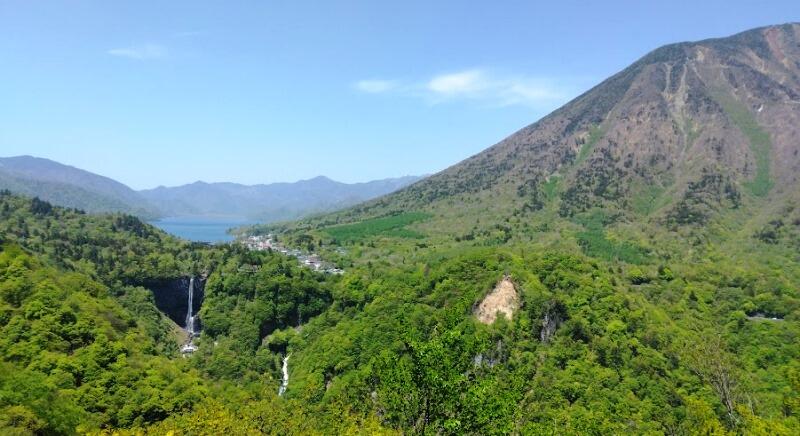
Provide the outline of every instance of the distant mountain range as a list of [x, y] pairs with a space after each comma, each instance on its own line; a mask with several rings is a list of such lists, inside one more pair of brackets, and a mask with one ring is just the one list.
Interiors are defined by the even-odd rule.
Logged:
[[262, 184], [250, 186], [232, 183], [210, 183], [198, 182], [177, 187], [160, 187], [149, 190], [140, 191], [141, 195], [168, 216], [231, 216], [242, 217], [265, 222], [270, 222], [294, 219], [316, 213], [340, 209], [393, 192], [417, 181], [421, 177], [411, 176], [379, 180], [363, 183], [348, 184], [335, 181], [323, 176], [291, 183]]
[[146, 219], [171, 216], [239, 217], [266, 222], [293, 219], [316, 213], [336, 210], [390, 193], [417, 181], [421, 177], [411, 176], [350, 184], [338, 182], [322, 176], [293, 183], [262, 184], [250, 186], [232, 183], [212, 183], [198, 182], [176, 187], [162, 187], [138, 192], [115, 180], [47, 159], [28, 156], [0, 158], [0, 188], [31, 197], [38, 197], [57, 205], [80, 209], [90, 213], [120, 212], [136, 215]]
[[145, 218], [155, 218], [162, 214], [138, 193], [125, 185], [109, 178], [94, 174], [71, 166], [65, 165], [46, 159], [27, 156], [0, 158], [0, 189], [7, 189], [15, 193], [43, 199], [57, 205], [80, 209], [90, 213], [113, 212], [120, 212], [132, 214]]

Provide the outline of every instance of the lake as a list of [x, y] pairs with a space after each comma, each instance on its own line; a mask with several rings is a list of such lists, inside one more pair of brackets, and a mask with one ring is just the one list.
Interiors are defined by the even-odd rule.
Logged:
[[241, 226], [255, 224], [255, 222], [244, 218], [226, 217], [222, 218], [210, 217], [193, 217], [171, 217], [149, 222], [153, 225], [175, 236], [192, 241], [216, 243], [232, 241], [234, 238], [226, 232], [228, 229]]

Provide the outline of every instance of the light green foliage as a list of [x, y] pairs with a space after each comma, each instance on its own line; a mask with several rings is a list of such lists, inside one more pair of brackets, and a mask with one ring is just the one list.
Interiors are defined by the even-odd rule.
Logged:
[[[394, 435], [399, 433], [381, 426], [378, 419], [374, 416], [362, 418], [353, 415], [345, 404], [333, 404], [322, 407], [311, 407], [306, 403], [294, 400], [284, 401], [273, 394], [262, 400], [254, 401], [233, 407], [223, 401], [210, 399], [200, 404], [191, 414], [175, 415], [160, 423], [146, 428], [147, 434], [163, 435], [176, 434], [241, 435], [277, 435], [318, 436], [335, 434], [348, 435]], [[138, 435], [142, 433], [141, 428], [134, 431], [122, 431], [121, 435]]]
[[750, 142], [750, 147], [755, 157], [756, 170], [753, 180], [744, 184], [757, 197], [763, 197], [767, 195], [774, 184], [770, 176], [770, 167], [771, 141], [769, 135], [758, 123], [747, 107], [725, 94], [719, 92], [715, 97], [720, 103], [731, 121], [737, 126]]
[[589, 212], [576, 217], [576, 221], [582, 224], [584, 230], [577, 233], [576, 236], [579, 244], [587, 256], [599, 258], [610, 261], [618, 260], [629, 263], [637, 264], [644, 263], [647, 258], [647, 252], [642, 248], [628, 241], [613, 241], [608, 238], [606, 234], [605, 227], [608, 223], [608, 218], [604, 212], [599, 210], [593, 210]]
[[324, 228], [324, 232], [338, 241], [343, 243], [354, 242], [378, 236], [402, 238], [421, 238], [423, 235], [413, 230], [405, 228], [406, 226], [430, 217], [430, 215], [422, 212], [410, 212], [385, 217], [369, 219], [353, 224], [342, 225]]
[[556, 196], [557, 191], [561, 177], [558, 175], [551, 175], [547, 181], [542, 184], [542, 190], [546, 197], [548, 201], [553, 200]]
[[16, 247], [6, 245], [0, 253], [0, 275], [3, 285], [0, 296], [6, 304], [0, 324], [0, 415], [6, 416], [5, 431], [31, 429], [46, 433], [71, 433], [80, 428], [89, 429], [102, 425], [125, 426], [161, 419], [169, 414], [187, 410], [187, 406], [204, 396], [205, 392], [197, 387], [198, 375], [192, 372], [186, 373], [165, 358], [154, 354], [156, 344], [146, 334], [148, 320], [138, 321], [109, 295], [108, 289], [86, 277], [75, 273], [63, 274], [43, 266]]
[[650, 281], [650, 277], [638, 267], [633, 267], [628, 271], [627, 276], [631, 283], [637, 285], [646, 283]]
[[[279, 361], [270, 351], [285, 354], [288, 341], [275, 338], [267, 343], [272, 345], [268, 350], [262, 347], [262, 340], [276, 330], [299, 326], [323, 311], [331, 302], [328, 279], [336, 279], [300, 267], [295, 260], [275, 253], [263, 252], [234, 251], [226, 254], [222, 263], [209, 278], [205, 288], [205, 299], [200, 314], [203, 324], [203, 343], [216, 342], [215, 347], [202, 347], [194, 356], [209, 373], [217, 378], [238, 379], [246, 376], [257, 377], [258, 373], [271, 372], [277, 379], [280, 375]], [[258, 271], [240, 270], [241, 264], [255, 267]]]
[[591, 126], [588, 135], [577, 156], [575, 161], [576, 165], [578, 165], [585, 161], [591, 153], [594, 148], [596, 144], [605, 134], [604, 129], [600, 126]]
[[660, 207], [668, 203], [668, 201], [664, 201], [661, 197], [664, 192], [664, 188], [656, 185], [648, 185], [637, 192], [632, 198], [632, 207], [635, 212], [645, 215], [649, 215]]

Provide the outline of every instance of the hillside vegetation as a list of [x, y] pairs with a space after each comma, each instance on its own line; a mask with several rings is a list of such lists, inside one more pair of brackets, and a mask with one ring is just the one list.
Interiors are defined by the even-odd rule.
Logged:
[[[800, 433], [800, 215], [797, 179], [799, 26], [793, 24], [752, 30], [730, 38], [672, 45], [658, 49], [559, 110], [478, 155], [396, 193], [340, 212], [295, 222], [251, 228], [253, 234], [273, 233], [284, 247], [312, 250], [345, 270], [344, 274], [320, 274], [275, 251], [248, 251], [241, 245], [206, 246], [177, 240], [129, 215], [91, 216], [34, 199], [0, 193], [0, 365], [0, 429], [7, 433], [238, 434], [533, 434], [794, 435]], [[206, 280], [196, 351], [184, 359], [178, 355], [178, 328], [154, 305], [152, 283], [190, 276]], [[485, 317], [487, 295], [508, 310]], [[277, 396], [284, 362], [289, 376], [285, 394]]]
[[[175, 240], [132, 218], [86, 216], [6, 194], [2, 198], [2, 322], [3, 375], [0, 415], [8, 431], [69, 433], [104, 428], [146, 429], [154, 433], [219, 431], [293, 434], [358, 432], [473, 433], [694, 433], [696, 429], [751, 434], [791, 434], [798, 428], [800, 299], [794, 286], [800, 274], [795, 264], [779, 268], [756, 264], [745, 270], [711, 251], [700, 265], [675, 261], [634, 265], [531, 247], [464, 247], [457, 250], [408, 248], [401, 262], [378, 261], [352, 267], [343, 277], [316, 275], [277, 253], [242, 251], [235, 247], [195, 247]], [[188, 359], [179, 358], [168, 320], [155, 308], [150, 292], [136, 285], [137, 281], [185, 270], [201, 268], [210, 273], [201, 315], [203, 328], [198, 351]], [[68, 251], [57, 265], [48, 253], [60, 240], [79, 246], [85, 233], [104, 251], [122, 243], [131, 250], [125, 262], [151, 264], [144, 276], [129, 275], [112, 260], [79, 261]], [[514, 284], [522, 304], [511, 321], [501, 316], [485, 326], [471, 312], [504, 275]], [[289, 388], [284, 398], [277, 397], [281, 357], [291, 355]], [[365, 240], [380, 248], [386, 238], [401, 241], [407, 238], [375, 234]], [[126, 228], [106, 228], [121, 220], [129, 223]]]

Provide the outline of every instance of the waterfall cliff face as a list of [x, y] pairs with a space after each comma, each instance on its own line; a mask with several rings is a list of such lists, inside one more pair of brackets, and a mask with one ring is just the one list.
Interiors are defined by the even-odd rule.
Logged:
[[285, 393], [289, 381], [288, 364], [289, 355], [288, 354], [283, 358], [282, 365], [282, 379], [281, 384], [279, 388], [278, 395], [281, 396]]
[[199, 319], [196, 315], [200, 308], [203, 302], [206, 279], [202, 276], [197, 276], [193, 278], [188, 276], [180, 278], [146, 282], [140, 285], [151, 290], [153, 294], [156, 305], [159, 309], [177, 324], [182, 327], [186, 328], [187, 324], [188, 303], [191, 301], [195, 332], [199, 331], [200, 324]]

